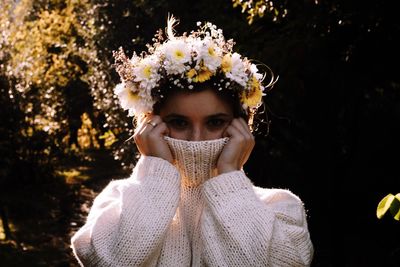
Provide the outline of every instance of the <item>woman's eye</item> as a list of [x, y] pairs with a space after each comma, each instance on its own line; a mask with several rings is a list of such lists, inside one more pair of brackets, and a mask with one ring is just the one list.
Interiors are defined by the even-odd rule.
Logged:
[[186, 120], [180, 119], [172, 119], [171, 121], [170, 119], [167, 123], [169, 126], [177, 129], [183, 129], [188, 126], [188, 122]]
[[224, 126], [226, 124], [226, 120], [222, 119], [214, 118], [216, 119], [210, 119], [207, 123], [209, 127], [214, 128], [218, 128]]

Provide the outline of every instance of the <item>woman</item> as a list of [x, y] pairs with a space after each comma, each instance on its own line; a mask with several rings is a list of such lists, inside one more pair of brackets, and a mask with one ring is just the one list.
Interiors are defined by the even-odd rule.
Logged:
[[73, 251], [82, 266], [309, 266], [312, 259], [313, 249], [307, 227], [306, 216], [301, 200], [289, 191], [280, 189], [266, 189], [255, 187], [246, 176], [242, 168], [254, 147], [254, 140], [251, 130], [252, 118], [262, 102], [264, 87], [262, 83], [263, 77], [255, 65], [232, 50], [233, 41], [225, 41], [221, 30], [209, 23], [201, 25], [198, 31], [178, 37], [173, 34], [174, 18], [169, 18], [167, 30], [167, 40], [163, 41], [162, 37], [150, 48], [148, 53], [128, 59], [121, 50], [115, 54], [117, 70], [122, 80], [115, 90], [123, 107], [138, 120], [134, 138], [141, 156], [130, 178], [111, 182], [95, 199], [86, 223], [72, 238]]

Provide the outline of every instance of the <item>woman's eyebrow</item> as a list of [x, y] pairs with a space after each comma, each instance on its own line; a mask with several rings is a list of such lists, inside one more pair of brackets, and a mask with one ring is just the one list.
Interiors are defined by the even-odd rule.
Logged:
[[186, 119], [187, 117], [183, 115], [175, 113], [171, 113], [167, 115], [163, 118], [165, 119], [176, 118]]
[[218, 116], [218, 118], [222, 117], [227, 118], [231, 118], [232, 116], [226, 113], [215, 113], [217, 114], [212, 114], [206, 117], [209, 119], [213, 118], [217, 118]]
[[[228, 119], [232, 117], [232, 116], [226, 113], [224, 113], [220, 112], [222, 113], [217, 113], [206, 116], [205, 119], [209, 119], [220, 118], [224, 118]], [[171, 119], [188, 119], [188, 117], [184, 115], [176, 113], [171, 113], [167, 115], [162, 119], [166, 120]]]

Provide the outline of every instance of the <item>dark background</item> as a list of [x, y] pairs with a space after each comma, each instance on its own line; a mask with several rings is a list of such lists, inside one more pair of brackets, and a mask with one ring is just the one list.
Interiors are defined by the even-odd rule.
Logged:
[[[264, 121], [270, 121], [268, 134], [266, 124], [261, 124], [256, 137], [257, 145], [244, 170], [257, 186], [287, 188], [303, 199], [308, 215], [309, 228], [315, 249], [314, 266], [400, 266], [400, 223], [388, 215], [381, 219], [376, 218], [376, 207], [380, 200], [389, 193], [399, 193], [400, 103], [399, 48], [400, 24], [394, 1], [330, 1], [316, 4], [310, 1], [274, 1], [279, 10], [288, 9], [288, 15], [275, 21], [268, 15], [257, 19], [250, 25], [239, 7], [233, 9], [231, 1], [127, 1], [108, 1], [102, 10], [112, 22], [99, 45], [104, 49], [107, 57], [111, 59], [111, 51], [121, 46], [130, 52], [143, 50], [145, 43], [150, 41], [156, 30], [164, 27], [169, 12], [181, 20], [176, 29], [179, 33], [193, 29], [198, 21], [209, 20], [224, 30], [225, 37], [236, 40], [236, 51], [269, 65], [280, 79], [265, 97]], [[131, 170], [119, 168], [121, 161], [114, 161], [107, 151], [93, 150], [58, 164], [90, 167], [88, 174], [95, 178], [68, 185], [50, 182], [48, 187], [41, 185], [40, 190], [48, 192], [49, 188], [57, 188], [52, 192], [62, 192], [38, 200], [33, 195], [28, 207], [39, 205], [56, 210], [57, 226], [47, 233], [62, 238], [54, 244], [67, 246], [61, 251], [50, 245], [44, 247], [37, 244], [42, 241], [49, 243], [50, 237], [37, 238], [41, 235], [35, 232], [28, 241], [23, 221], [28, 219], [16, 211], [27, 204], [20, 199], [11, 203], [3, 200], [11, 221], [19, 222], [18, 229], [14, 229], [15, 243], [1, 243], [0, 255], [5, 256], [6, 266], [31, 266], [32, 259], [40, 266], [69, 266], [74, 264], [68, 247], [69, 237], [83, 222], [87, 211], [81, 208], [84, 203], [89, 207], [93, 198], [111, 178], [121, 178]], [[20, 179], [31, 174], [11, 169], [7, 177], [19, 176], [18, 180], [7, 180], [7, 192], [31, 195], [31, 188], [39, 190], [33, 181]], [[25, 249], [17, 243], [28, 243], [32, 249]], [[113, 81], [118, 82], [115, 71], [110, 69]], [[4, 118], [0, 127], [10, 128]], [[7, 87], [6, 78], [2, 78], [2, 87]], [[105, 162], [111, 167], [101, 168]], [[11, 166], [10, 159], [5, 166]], [[71, 226], [71, 220], [77, 223]], [[36, 231], [45, 231], [39, 227]], [[11, 263], [18, 256], [18, 261]]]

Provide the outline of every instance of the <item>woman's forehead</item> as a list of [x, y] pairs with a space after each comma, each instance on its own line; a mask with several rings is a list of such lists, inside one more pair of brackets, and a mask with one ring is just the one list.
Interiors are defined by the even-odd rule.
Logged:
[[216, 94], [213, 90], [204, 90], [196, 92], [179, 91], [171, 95], [169, 95], [159, 113], [167, 114], [165, 113], [174, 113], [182, 115], [188, 114], [194, 114], [192, 115], [200, 114], [209, 116], [214, 114], [221, 113], [232, 114], [233, 112], [231, 105], [225, 100], [221, 97]]

